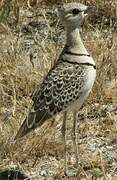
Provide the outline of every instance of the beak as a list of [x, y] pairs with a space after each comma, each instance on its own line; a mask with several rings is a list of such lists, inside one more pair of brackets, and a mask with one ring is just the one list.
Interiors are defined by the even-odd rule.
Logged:
[[84, 10], [84, 14], [89, 15], [87, 14], [92, 14], [96, 12], [96, 8], [93, 6], [88, 6], [86, 10]]

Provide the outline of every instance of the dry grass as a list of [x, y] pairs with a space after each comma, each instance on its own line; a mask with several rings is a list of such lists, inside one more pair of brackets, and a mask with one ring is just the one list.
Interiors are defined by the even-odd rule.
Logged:
[[[43, 167], [52, 171], [53, 173], [53, 178], [64, 179], [63, 174], [64, 161], [63, 160], [63, 148], [60, 129], [61, 129], [62, 118], [58, 117], [59, 121], [45, 123], [43, 127], [39, 129], [20, 141], [14, 143], [13, 138], [27, 112], [27, 110], [30, 105], [32, 95], [37, 87], [42, 82], [43, 78], [49, 69], [54, 63], [64, 43], [59, 36], [65, 37], [63, 31], [54, 13], [52, 15], [49, 9], [53, 9], [56, 5], [55, 1], [29, 1], [10, 1], [9, 7], [5, 5], [6, 0], [1, 1], [0, 23], [0, 42], [1, 46], [0, 53], [0, 132], [0, 169], [2, 169], [15, 166], [28, 172], [35, 171], [42, 171]], [[97, 80], [90, 96], [80, 113], [79, 120], [80, 120], [79, 135], [80, 136], [79, 143], [80, 148], [79, 152], [80, 160], [82, 164], [81, 177], [85, 179], [97, 178], [100, 179], [115, 179], [116, 161], [114, 158], [116, 147], [116, 133], [117, 135], [116, 122], [117, 116], [116, 112], [117, 108], [117, 34], [116, 30], [117, 10], [117, 5], [116, 1], [107, 1], [109, 0], [97, 1], [92, 0], [86, 2], [86, 3], [95, 5], [98, 9], [98, 15], [91, 19], [87, 19], [83, 29], [84, 40], [86, 45], [96, 62], [97, 66]], [[71, 149], [72, 145], [70, 137], [72, 124], [71, 119], [72, 115], [69, 113], [68, 122], [68, 164], [72, 167], [74, 163]], [[45, 23], [46, 27], [42, 33], [38, 37], [33, 27], [28, 25], [31, 21], [40, 21]], [[31, 36], [34, 43], [29, 50], [25, 50], [25, 39]], [[29, 32], [23, 32], [20, 27], [28, 27]], [[39, 11], [38, 6], [41, 2], [42, 8], [38, 17]], [[34, 58], [35, 47], [37, 52], [36, 56], [39, 58]], [[58, 37], [55, 36], [58, 26], [59, 28], [58, 32]], [[84, 0], [79, 1], [85, 4], [85, 0]], [[52, 40], [56, 37], [56, 42]], [[53, 7], [50, 6], [51, 3], [53, 3]]]

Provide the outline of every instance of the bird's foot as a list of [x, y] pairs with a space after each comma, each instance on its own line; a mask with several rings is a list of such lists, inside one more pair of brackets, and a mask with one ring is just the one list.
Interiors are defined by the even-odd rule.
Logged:
[[78, 180], [82, 179], [80, 178], [80, 174], [81, 170], [80, 172], [81, 169], [79, 163], [78, 166], [77, 166], [73, 168], [65, 169], [64, 174], [65, 176], [70, 177], [77, 177], [77, 180]]

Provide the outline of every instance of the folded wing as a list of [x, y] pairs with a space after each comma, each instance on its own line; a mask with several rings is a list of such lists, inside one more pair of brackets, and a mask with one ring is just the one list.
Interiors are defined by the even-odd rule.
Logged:
[[59, 62], [53, 69], [51, 69], [41, 86], [39, 90], [36, 93], [33, 98], [33, 105], [31, 109], [23, 123], [20, 128], [15, 138], [16, 139], [23, 137], [25, 135], [36, 128], [42, 125], [45, 121], [58, 113], [63, 111], [71, 104], [80, 97], [79, 96], [79, 95], [83, 86], [84, 82], [85, 75], [83, 69], [80, 65], [68, 63]]

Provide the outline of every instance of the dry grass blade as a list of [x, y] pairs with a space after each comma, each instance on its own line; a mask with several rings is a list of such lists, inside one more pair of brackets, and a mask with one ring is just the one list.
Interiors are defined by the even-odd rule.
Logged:
[[[42, 128], [37, 130], [22, 140], [17, 142], [13, 142], [13, 138], [26, 115], [31, 102], [31, 98], [36, 88], [37, 89], [50, 68], [55, 62], [64, 44], [65, 37], [63, 29], [57, 18], [53, 9], [60, 3], [66, 1], [53, 1], [55, 0], [35, 1], [29, 0], [24, 2], [23, 0], [18, 1], [2, 0], [0, 4], [1, 9], [0, 14], [0, 71], [0, 169], [14, 166], [24, 170], [30, 174], [30, 177], [42, 177], [44, 176], [61, 179], [65, 179], [62, 173], [64, 164], [63, 161], [63, 149], [61, 133], [60, 129], [61, 129], [62, 118], [58, 116], [51, 128], [51, 123], [45, 124]], [[81, 175], [82, 179], [110, 179], [116, 179], [116, 160], [117, 162], [116, 148], [117, 120], [117, 37], [116, 25], [117, 15], [117, 4], [116, 0], [111, 1], [105, 0], [92, 0], [90, 1], [80, 0], [81, 3], [92, 4], [98, 8], [99, 15], [87, 20], [83, 29], [83, 35], [87, 48], [94, 58], [97, 65], [97, 80], [93, 92], [85, 104], [83, 108], [79, 113], [79, 143], [80, 147], [79, 152], [80, 160], [82, 164], [82, 171]], [[68, 149], [69, 165], [73, 165], [70, 159], [72, 157], [71, 148], [71, 114], [68, 115]], [[100, 155], [98, 149], [100, 149]], [[66, 2], [71, 2], [70, 0]]]

